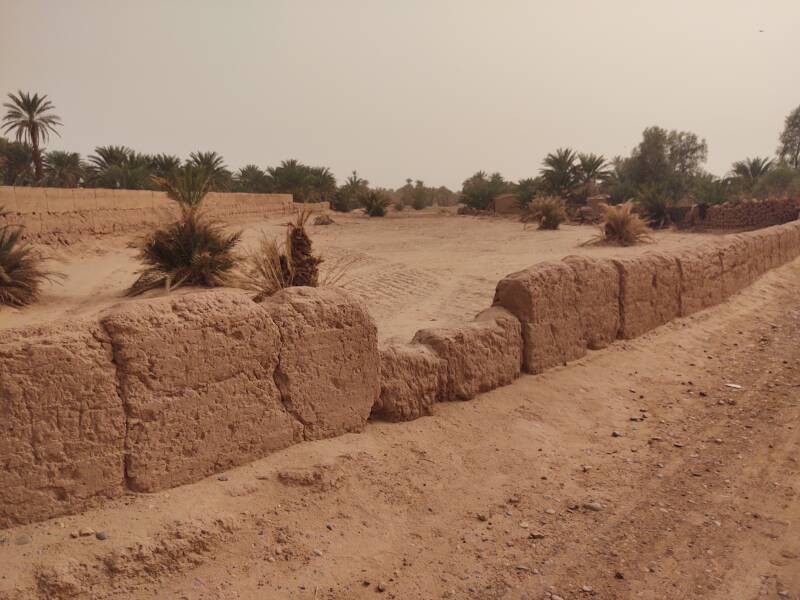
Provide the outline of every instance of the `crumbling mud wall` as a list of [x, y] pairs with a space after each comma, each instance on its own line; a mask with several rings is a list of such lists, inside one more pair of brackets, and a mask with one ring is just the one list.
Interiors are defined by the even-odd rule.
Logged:
[[[496, 306], [504, 307], [519, 319], [524, 333], [523, 366], [528, 373], [538, 373], [547, 368], [579, 358], [589, 350], [592, 328], [600, 342], [637, 337], [679, 316], [685, 316], [719, 303], [742, 290], [765, 272], [800, 256], [800, 220], [762, 230], [727, 236], [719, 241], [668, 253], [651, 253], [624, 259], [605, 259], [592, 262], [585, 259], [587, 267], [576, 269], [575, 258], [569, 257], [558, 263], [542, 263], [508, 276], [498, 283], [494, 301]], [[607, 265], [616, 273], [617, 285], [608, 280], [614, 278]], [[611, 315], [616, 309], [618, 317], [615, 321]], [[616, 332], [610, 335], [616, 323]]]
[[742, 230], [763, 228], [786, 223], [798, 219], [800, 211], [800, 198], [783, 198], [779, 199], [751, 200], [732, 202], [709, 206], [703, 211], [700, 206], [693, 207], [686, 218], [686, 225], [699, 229]]
[[212, 291], [123, 303], [98, 322], [85, 322], [65, 327], [7, 330], [0, 333], [0, 527], [74, 513], [127, 491], [149, 492], [197, 480], [218, 471], [254, 460], [299, 441], [329, 437], [362, 429], [380, 392], [377, 329], [363, 305], [345, 293], [334, 289], [296, 288], [285, 290], [259, 305], [240, 291]]
[[[7, 214], [0, 218], [0, 224], [11, 224], [24, 226], [23, 237], [38, 241], [71, 241], [82, 236], [129, 232], [162, 223], [177, 215], [176, 205], [162, 192], [142, 190], [123, 190], [79, 188], [0, 187], [0, 205]], [[291, 194], [256, 194], [211, 192], [205, 199], [205, 210], [210, 217], [229, 223], [240, 222], [278, 214], [290, 214], [294, 209]], [[322, 203], [307, 206], [309, 210], [320, 212]]]
[[72, 513], [130, 491], [149, 492], [197, 480], [215, 472], [256, 459], [294, 443], [360, 431], [370, 416], [391, 421], [411, 420], [431, 413], [436, 401], [465, 400], [512, 382], [523, 372], [535, 373], [575, 360], [618, 339], [637, 337], [671, 320], [720, 303], [768, 271], [800, 256], [800, 221], [728, 237], [689, 249], [621, 259], [568, 258], [512, 273], [498, 283], [493, 306], [462, 326], [420, 330], [410, 344], [391, 344], [378, 348], [376, 327], [363, 305], [338, 289], [292, 288], [257, 304], [241, 291], [221, 290], [126, 302], [107, 313], [99, 323], [87, 322], [58, 327], [11, 330], [0, 332], [0, 527]]

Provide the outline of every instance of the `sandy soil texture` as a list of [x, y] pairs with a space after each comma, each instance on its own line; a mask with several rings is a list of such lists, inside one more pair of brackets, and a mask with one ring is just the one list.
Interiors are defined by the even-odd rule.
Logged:
[[[427, 209], [423, 211], [391, 212], [388, 217], [370, 219], [361, 215], [333, 215], [335, 225], [309, 227], [315, 246], [327, 260], [329, 267], [344, 263], [352, 263], [343, 282], [346, 288], [364, 300], [376, 321], [381, 339], [397, 338], [408, 342], [418, 328], [453, 325], [467, 321], [491, 303], [496, 282], [507, 274], [540, 261], [556, 260], [571, 254], [598, 256], [629, 256], [652, 250], [667, 250], [699, 243], [712, 236], [705, 234], [661, 232], [654, 235], [654, 243], [628, 248], [580, 245], [597, 234], [596, 227], [565, 225], [558, 231], [540, 231], [527, 227], [511, 218], [480, 218], [455, 216], [452, 210]], [[98, 238], [64, 248], [47, 250], [60, 260], [51, 265], [67, 277], [60, 285], [48, 285], [41, 301], [34, 306], [21, 311], [0, 308], [0, 328], [46, 323], [56, 319], [96, 315], [109, 306], [123, 300], [124, 291], [134, 279], [138, 266], [135, 249], [130, 246], [135, 237]], [[283, 239], [285, 216], [233, 227], [244, 231], [243, 248], [253, 247], [263, 235]]]
[[470, 401], [435, 405], [435, 415], [404, 424], [370, 424], [364, 433], [295, 446], [259, 461], [191, 485], [149, 495], [131, 495], [100, 510], [0, 532], [0, 597], [248, 599], [461, 598], [518, 600], [551, 598], [736, 599], [800, 598], [800, 314], [800, 260], [767, 274], [749, 288], [721, 305], [667, 325], [632, 341], [615, 343], [568, 366], [527, 377]]

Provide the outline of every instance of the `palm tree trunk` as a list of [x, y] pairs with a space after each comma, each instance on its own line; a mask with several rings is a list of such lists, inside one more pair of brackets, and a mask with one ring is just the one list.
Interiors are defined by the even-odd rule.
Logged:
[[35, 129], [31, 133], [32, 158], [34, 162], [35, 172], [35, 179], [37, 183], [41, 181], [43, 177], [43, 163], [41, 153], [39, 146], [38, 133]]

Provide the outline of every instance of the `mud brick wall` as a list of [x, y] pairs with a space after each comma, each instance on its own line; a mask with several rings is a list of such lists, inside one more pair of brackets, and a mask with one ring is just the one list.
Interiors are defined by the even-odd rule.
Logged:
[[[7, 214], [0, 218], [0, 223], [24, 226], [23, 238], [39, 241], [70, 241], [84, 236], [134, 231], [161, 223], [178, 215], [176, 205], [162, 192], [139, 190], [123, 190], [79, 188], [72, 189], [0, 186], [0, 205]], [[295, 210], [291, 194], [253, 194], [211, 192], [205, 199], [205, 209], [209, 216], [227, 223], [246, 221], [278, 214], [290, 214]], [[314, 212], [320, 212], [327, 203], [317, 203], [306, 207]]]
[[784, 198], [782, 199], [751, 200], [732, 202], [709, 206], [706, 210], [705, 215], [701, 217], [700, 210], [697, 206], [693, 207], [687, 218], [687, 224], [698, 229], [743, 230], [763, 228], [786, 223], [797, 219], [800, 212], [800, 198]]

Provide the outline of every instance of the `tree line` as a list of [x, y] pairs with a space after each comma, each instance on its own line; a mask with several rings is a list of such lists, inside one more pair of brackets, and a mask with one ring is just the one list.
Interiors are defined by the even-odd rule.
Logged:
[[346, 211], [365, 205], [366, 195], [372, 191], [370, 205], [422, 208], [433, 205], [450, 205], [458, 201], [477, 209], [487, 209], [496, 196], [512, 192], [524, 208], [537, 196], [555, 196], [575, 205], [585, 203], [590, 196], [604, 195], [612, 205], [634, 198], [656, 214], [682, 202], [712, 204], [735, 198], [800, 194], [800, 106], [787, 115], [775, 157], [754, 157], [735, 162], [724, 177], [715, 176], [703, 169], [708, 153], [707, 142], [691, 132], [648, 127], [629, 157], [617, 156], [609, 160], [601, 155], [560, 148], [546, 156], [537, 175], [514, 182], [499, 174], [480, 171], [464, 181], [459, 194], [443, 186], [432, 187], [419, 180], [408, 179], [399, 189], [372, 188], [355, 170], [340, 186], [328, 167], [307, 165], [293, 158], [263, 169], [253, 163], [234, 171], [226, 165], [223, 157], [214, 151], [195, 151], [185, 160], [170, 154], [143, 154], [125, 146], [101, 146], [85, 159], [77, 152], [44, 150], [51, 135], [57, 135], [62, 124], [48, 96], [21, 92], [9, 93], [1, 128], [12, 140], [0, 137], [0, 182], [4, 185], [33, 185], [59, 187], [97, 187], [119, 189], [159, 189], [157, 179], [172, 179], [183, 166], [198, 167], [209, 173], [212, 191], [263, 193], [291, 193], [297, 202], [329, 201], [335, 210]]
[[463, 182], [460, 200], [473, 208], [486, 209], [497, 195], [510, 193], [516, 195], [519, 204], [525, 208], [537, 196], [555, 196], [574, 204], [584, 204], [589, 197], [601, 195], [612, 205], [634, 199], [648, 207], [651, 214], [682, 203], [714, 204], [733, 199], [749, 197], [762, 198], [787, 195], [796, 196], [800, 194], [800, 105], [786, 117], [775, 157], [753, 157], [734, 162], [729, 173], [720, 178], [703, 169], [708, 153], [707, 142], [691, 132], [670, 130], [655, 126], [646, 128], [639, 143], [627, 157], [617, 156], [608, 161], [603, 155], [577, 152], [569, 148], [560, 148], [545, 157], [537, 176], [516, 181], [506, 180], [501, 173], [480, 171]]
[[[329, 167], [307, 165], [295, 159], [284, 160], [278, 165], [264, 169], [252, 163], [237, 170], [230, 169], [221, 155], [213, 151], [193, 151], [186, 160], [171, 154], [145, 154], [122, 145], [99, 146], [85, 159], [77, 152], [45, 150], [45, 145], [62, 124], [53, 104], [46, 95], [19, 92], [8, 94], [8, 101], [3, 104], [6, 113], [2, 121], [2, 132], [14, 139], [0, 138], [0, 184], [18, 186], [75, 187], [142, 190], [161, 189], [158, 180], [174, 179], [184, 166], [200, 168], [210, 175], [210, 191], [258, 193], [291, 193], [296, 202], [328, 201], [339, 210], [351, 210], [360, 206], [363, 194], [368, 188], [368, 183], [354, 172], [340, 187]], [[454, 203], [456, 195], [445, 187], [433, 188], [409, 179], [405, 185], [396, 190], [377, 190], [391, 201], [420, 208], [434, 204]]]

